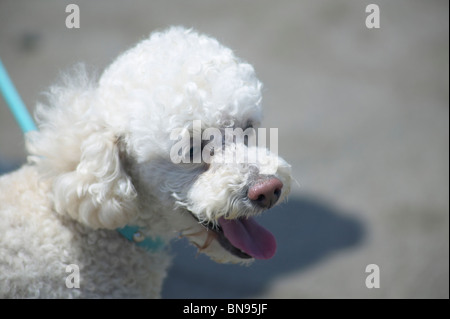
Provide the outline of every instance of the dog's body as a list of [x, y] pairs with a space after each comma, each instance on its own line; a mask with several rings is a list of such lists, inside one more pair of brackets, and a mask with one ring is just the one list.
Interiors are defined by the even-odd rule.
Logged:
[[[85, 298], [118, 297], [154, 297], [159, 295], [169, 261], [169, 257], [166, 252], [149, 253], [126, 240], [116, 230], [99, 229], [95, 230], [76, 221], [59, 215], [51, 209], [52, 204], [48, 196], [50, 189], [48, 182], [39, 181], [39, 176], [34, 166], [26, 166], [11, 174], [0, 178], [0, 205], [1, 209], [0, 238], [0, 296], [5, 297], [48, 298], [54, 297], [63, 298], [81, 297]], [[75, 284], [75, 270], [70, 265], [79, 266], [80, 284], [79, 289]]]
[[[49, 106], [37, 105], [39, 131], [27, 134], [27, 147], [30, 153], [29, 163], [17, 171], [0, 178], [0, 297], [158, 297], [170, 258], [166, 248], [146, 249], [123, 237], [116, 229], [128, 225], [139, 226], [140, 235], [167, 243], [174, 237], [182, 235], [217, 262], [245, 263], [255, 258], [268, 259], [275, 253], [275, 242], [270, 233], [255, 222], [252, 218], [286, 197], [290, 188], [290, 167], [284, 160], [264, 149], [237, 142], [230, 148], [225, 138], [220, 143], [221, 152], [216, 147], [209, 163], [175, 163], [171, 157], [174, 144], [173, 131], [188, 132], [191, 137], [196, 135], [194, 121], [201, 120], [201, 131], [210, 128], [257, 128], [261, 120], [261, 84], [256, 78], [252, 67], [236, 58], [231, 51], [213, 39], [182, 28], [173, 28], [161, 33], [156, 33], [119, 57], [103, 74], [98, 82], [91, 80], [81, 68], [60, 87], [53, 87], [49, 94]], [[228, 163], [222, 159], [251, 149], [259, 155], [256, 163]], [[195, 144], [191, 149], [184, 147], [174, 154], [184, 159], [196, 156]]]

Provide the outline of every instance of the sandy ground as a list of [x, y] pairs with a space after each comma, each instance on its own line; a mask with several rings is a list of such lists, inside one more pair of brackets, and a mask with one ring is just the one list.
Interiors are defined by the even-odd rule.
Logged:
[[[175, 258], [163, 291], [165, 298], [261, 297], [278, 298], [449, 298], [449, 22], [447, 1], [376, 1], [380, 8], [381, 29], [368, 29], [365, 25], [367, 2], [342, 0], [274, 1], [264, 0], [232, 1], [143, 1], [72, 1], [80, 6], [80, 29], [67, 29], [65, 25], [67, 1], [53, 0], [42, 1], [0, 0], [0, 55], [30, 111], [38, 100], [45, 100], [41, 94], [57, 77], [60, 72], [77, 62], [83, 61], [101, 71], [121, 52], [153, 31], [173, 24], [193, 27], [216, 37], [254, 65], [264, 85], [265, 127], [279, 128], [279, 152], [293, 167], [294, 176], [298, 182], [288, 203], [264, 215], [261, 220], [277, 237], [279, 249], [275, 257], [268, 261], [259, 261], [249, 267], [216, 264], [201, 256], [184, 241], [177, 241], [172, 248]], [[6, 108], [4, 101], [0, 99], [0, 170], [4, 172], [20, 165], [25, 159], [22, 134]], [[380, 270], [380, 288], [367, 289], [365, 268], [370, 264], [377, 264]]]

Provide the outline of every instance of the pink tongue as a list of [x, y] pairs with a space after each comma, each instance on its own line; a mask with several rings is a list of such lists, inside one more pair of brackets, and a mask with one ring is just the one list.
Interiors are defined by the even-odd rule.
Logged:
[[221, 217], [218, 221], [223, 231], [225, 236], [230, 242], [234, 246], [238, 248], [254, 258], [259, 259], [269, 259], [275, 254], [276, 248], [276, 242], [274, 236], [269, 231], [258, 224], [253, 218], [244, 219], [225, 219]]

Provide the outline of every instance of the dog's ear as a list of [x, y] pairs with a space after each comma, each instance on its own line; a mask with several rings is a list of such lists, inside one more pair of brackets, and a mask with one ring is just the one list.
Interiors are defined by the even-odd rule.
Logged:
[[135, 204], [136, 192], [131, 179], [125, 171], [120, 159], [119, 148], [120, 140], [110, 131], [97, 131], [91, 133], [85, 140], [81, 142], [79, 162], [73, 170], [55, 176], [53, 182], [53, 193], [55, 208], [58, 212], [68, 214], [73, 218], [93, 228], [106, 228], [111, 229], [124, 226], [135, 216], [136, 212]]
[[136, 215], [135, 204], [136, 192], [121, 162], [119, 149], [121, 142], [117, 134], [104, 118], [108, 109], [98, 100], [97, 79], [89, 75], [84, 64], [78, 64], [62, 76], [59, 84], [52, 86], [46, 94], [49, 103], [37, 105], [35, 113], [39, 130], [27, 133], [26, 138], [27, 148], [30, 154], [28, 158], [29, 162], [35, 164], [43, 179], [48, 178], [52, 186], [51, 196], [57, 212], [71, 217], [93, 228], [114, 228], [124, 226]]

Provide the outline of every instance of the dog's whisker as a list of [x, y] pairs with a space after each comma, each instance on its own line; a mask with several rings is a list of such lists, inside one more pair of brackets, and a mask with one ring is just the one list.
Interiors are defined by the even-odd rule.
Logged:
[[196, 256], [196, 257], [204, 250], [209, 247], [212, 242], [216, 237], [214, 233], [209, 231], [206, 239], [202, 246], [194, 242], [193, 243], [198, 249]]
[[200, 251], [204, 250], [204, 249], [208, 248], [211, 243], [216, 237], [214, 233], [212, 232], [208, 232], [207, 238], [206, 239], [203, 245], [199, 250]]
[[203, 231], [202, 230], [197, 232], [185, 234], [184, 233], [180, 233], [180, 236], [183, 237], [193, 237], [201, 235]]

